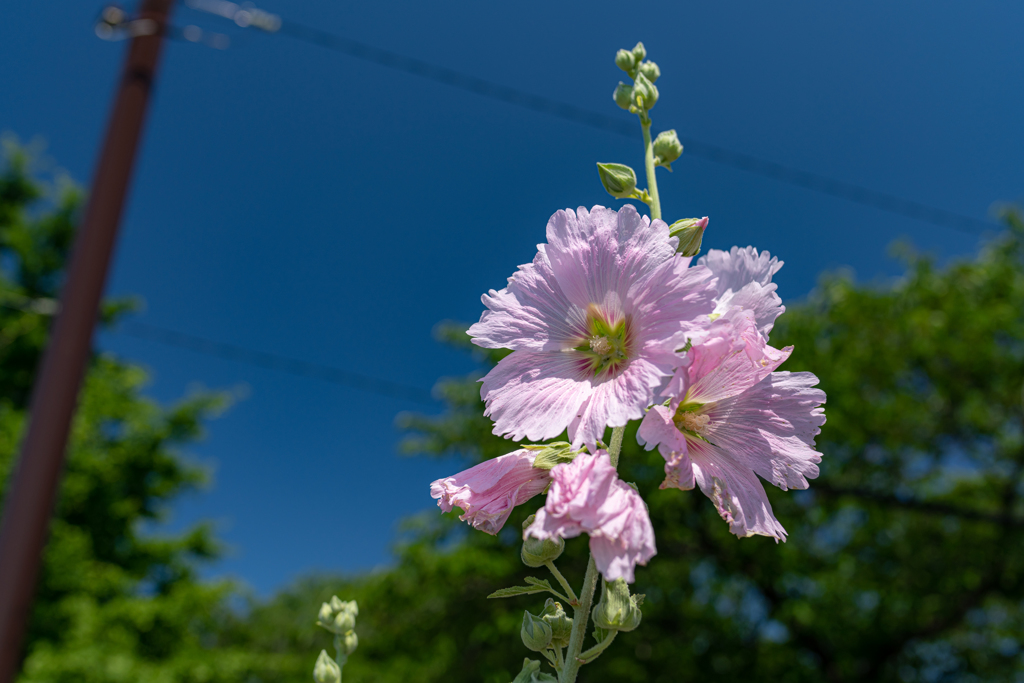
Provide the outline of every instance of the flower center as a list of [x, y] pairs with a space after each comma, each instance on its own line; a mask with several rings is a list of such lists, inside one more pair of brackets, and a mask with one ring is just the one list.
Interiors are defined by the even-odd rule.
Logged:
[[618, 374], [629, 362], [633, 345], [629, 319], [620, 315], [611, 320], [596, 304], [591, 304], [587, 310], [587, 334], [574, 349], [582, 354], [586, 367], [596, 376], [612, 376]]
[[614, 348], [613, 344], [609, 338], [605, 336], [599, 336], [591, 339], [589, 343], [590, 348], [596, 355], [607, 356], [613, 352]]
[[696, 412], [702, 405], [697, 404], [682, 404], [678, 409], [673, 419], [674, 424], [681, 430], [703, 437], [710, 422], [710, 416]]

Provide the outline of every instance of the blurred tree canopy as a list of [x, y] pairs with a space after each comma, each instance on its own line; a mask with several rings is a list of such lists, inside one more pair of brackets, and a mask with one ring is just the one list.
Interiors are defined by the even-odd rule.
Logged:
[[[170, 499], [203, 483], [206, 472], [174, 452], [200, 436], [202, 421], [224, 407], [226, 397], [210, 393], [193, 396], [167, 409], [141, 397], [145, 372], [108, 356], [96, 356], [90, 364], [73, 429], [66, 468], [31, 617], [21, 683], [113, 683], [245, 680], [253, 670], [272, 674], [281, 655], [210, 648], [233, 587], [226, 583], [197, 581], [196, 562], [216, 558], [219, 548], [205, 525], [173, 537], [142, 533], [160, 521]], [[34, 373], [44, 347], [83, 194], [59, 174], [46, 183], [31, 173], [32, 156], [11, 141], [5, 141], [5, 165], [0, 171], [0, 482], [6, 482], [16, 458]], [[130, 307], [130, 302], [106, 302], [102, 316], [108, 323]]]
[[[951, 682], [1024, 680], [1024, 500], [1024, 225], [1018, 212], [1006, 212], [1006, 230], [973, 258], [943, 266], [902, 246], [906, 275], [890, 284], [858, 285], [849, 274], [827, 275], [809, 299], [790, 308], [772, 332], [773, 346], [797, 346], [785, 369], [813, 371], [828, 394], [827, 421], [818, 442], [824, 457], [820, 476], [807, 491], [767, 491], [777, 515], [791, 535], [784, 545], [765, 538], [735, 539], [701, 492], [659, 491], [664, 461], [637, 447], [630, 429], [619, 469], [643, 493], [651, 509], [660, 554], [638, 571], [636, 590], [647, 594], [643, 622], [582, 671], [580, 681]], [[509, 682], [529, 652], [517, 642], [522, 610], [541, 606], [537, 596], [487, 601], [486, 594], [545, 572], [519, 563], [520, 523], [542, 500], [521, 506], [496, 538], [469, 529], [452, 515], [429, 514], [410, 520], [397, 546], [394, 567], [365, 575], [311, 577], [264, 601], [244, 599], [236, 586], [196, 579], [196, 563], [217, 557], [217, 544], [205, 526], [171, 538], [148, 533], [172, 497], [203, 482], [203, 471], [176, 454], [223, 403], [217, 395], [200, 395], [167, 409], [142, 398], [143, 372], [109, 357], [98, 356], [90, 368], [31, 626], [21, 683], [154, 681], [163, 682], [308, 682], [317, 650], [329, 648], [330, 636], [312, 625], [319, 602], [333, 594], [360, 601], [359, 646], [344, 671], [352, 682]], [[34, 371], [44, 340], [81, 196], [70, 184], [48, 189], [27, 172], [24, 155], [15, 153], [0, 180], [0, 479], [11, 467]], [[436, 389], [448, 407], [441, 416], [402, 415], [409, 453], [460, 458], [465, 466], [513, 450], [515, 444], [493, 436], [479, 399], [477, 376], [442, 380]], [[558, 566], [578, 586], [586, 558], [586, 540], [571, 540]], [[440, 338], [479, 355], [482, 372], [502, 356], [470, 347], [462, 325], [440, 325]], [[127, 307], [115, 302], [104, 310], [109, 322]]]

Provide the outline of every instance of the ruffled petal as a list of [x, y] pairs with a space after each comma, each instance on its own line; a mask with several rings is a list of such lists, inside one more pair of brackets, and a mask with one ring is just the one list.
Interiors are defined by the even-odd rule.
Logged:
[[688, 259], [674, 257], [653, 270], [648, 277], [635, 283], [626, 298], [630, 306], [628, 313], [633, 316], [634, 326], [637, 331], [637, 340], [645, 349], [659, 351], [674, 351], [685, 346], [687, 339], [710, 324], [709, 316], [714, 310], [716, 293], [710, 271], [702, 266], [687, 267]]
[[822, 405], [825, 401], [825, 392], [812, 387], [819, 381], [812, 373], [775, 372], [743, 394], [726, 399], [711, 406], [708, 412], [711, 421], [706, 431], [706, 437], [720, 448], [730, 453], [737, 463], [754, 471], [764, 479], [783, 490], [808, 488], [808, 480], [818, 477], [821, 454], [814, 450], [814, 440], [825, 421]]
[[603, 302], [610, 291], [624, 301], [631, 284], [644, 278], [662, 263], [675, 256], [675, 247], [668, 233], [668, 226], [661, 220], [652, 221], [639, 215], [634, 207], [627, 205], [618, 211], [595, 205], [589, 212], [581, 206], [576, 212], [569, 210], [556, 212], [548, 222], [546, 250], [553, 272], [568, 300], [584, 310], [589, 304]]
[[763, 534], [785, 542], [787, 533], [775, 517], [762, 485], [755, 474], [749, 469], [736, 463], [729, 453], [706, 442], [690, 438], [689, 450], [697, 483], [702, 491], [715, 505], [721, 517], [729, 524], [731, 532], [740, 537]]
[[785, 311], [785, 307], [776, 292], [777, 285], [773, 283], [764, 286], [756, 282], [751, 282], [737, 292], [727, 294], [719, 298], [714, 312], [719, 315], [724, 315], [733, 307], [751, 311], [754, 315], [757, 327], [762, 336], [767, 340], [777, 318]]
[[537, 441], [553, 438], [564, 430], [592, 391], [589, 373], [581, 364], [577, 353], [517, 351], [501, 360], [482, 380], [481, 395], [486, 404], [485, 415], [495, 421], [493, 432], [518, 441], [524, 438]]
[[738, 292], [749, 283], [754, 282], [766, 287], [775, 275], [785, 263], [773, 257], [766, 251], [759, 252], [753, 247], [740, 248], [735, 246], [728, 252], [713, 249], [698, 260], [698, 264], [707, 266], [718, 280], [717, 288], [720, 294], [730, 291]]
[[499, 291], [492, 290], [481, 298], [487, 309], [478, 321], [467, 330], [474, 344], [486, 348], [507, 348], [515, 350], [558, 350], [576, 345], [579, 339], [587, 336], [584, 312], [569, 302], [554, 276], [543, 245], [539, 245], [539, 251], [531, 264], [522, 265], [510, 279], [507, 287]]
[[734, 308], [727, 314], [713, 323], [705, 340], [695, 345], [687, 354], [693, 359], [690, 365], [677, 371], [687, 373], [688, 380], [669, 384], [669, 390], [685, 386], [685, 401], [706, 404], [741, 394], [775, 370], [792, 353], [792, 346], [779, 350], [767, 345], [757, 329], [752, 312]]
[[596, 450], [596, 442], [603, 438], [606, 427], [625, 426], [630, 420], [643, 418], [645, 408], [651, 403], [664, 378], [671, 374], [672, 358], [662, 358], [660, 364], [642, 357], [631, 361], [619, 375], [597, 384], [568, 425], [568, 436], [575, 449], [585, 444], [592, 452]]

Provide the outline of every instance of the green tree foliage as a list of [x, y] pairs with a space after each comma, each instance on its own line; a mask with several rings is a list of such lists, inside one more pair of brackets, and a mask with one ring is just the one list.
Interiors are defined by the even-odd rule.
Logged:
[[[196, 562], [215, 558], [218, 548], [207, 526], [199, 526], [174, 537], [143, 533], [162, 519], [168, 500], [204, 482], [205, 471], [179, 457], [174, 451], [199, 437], [202, 421], [224, 407], [224, 396], [202, 393], [167, 409], [141, 397], [146, 374], [109, 356], [94, 357], [85, 382], [27, 637], [21, 683], [78, 683], [242, 681], [253, 671], [273, 672], [278, 657], [221, 648], [213, 652], [208, 646], [226, 610], [225, 599], [232, 587], [225, 583], [200, 583], [196, 576]], [[82, 196], [66, 179], [45, 185], [29, 172], [30, 157], [18, 147], [8, 144], [6, 165], [0, 174], [0, 482], [7, 481], [17, 453], [34, 372], [45, 344]], [[125, 308], [124, 301], [106, 304], [103, 316], [109, 321]]]
[[[821, 474], [808, 491], [767, 490], [775, 510], [791, 535], [784, 545], [762, 537], [735, 539], [701, 492], [659, 491], [663, 460], [635, 446], [635, 426], [628, 432], [620, 468], [626, 481], [635, 481], [651, 507], [659, 553], [646, 569], [638, 569], [636, 590], [647, 595], [641, 627], [623, 635], [580, 676], [584, 681], [786, 681], [1019, 681], [1023, 671], [1020, 634], [1024, 625], [1024, 513], [1020, 483], [1024, 457], [1024, 225], [1017, 213], [1006, 214], [1007, 232], [990, 243], [977, 258], [943, 267], [903, 247], [907, 274], [892, 284], [861, 286], [846, 275], [827, 276], [807, 301], [790, 308], [772, 334], [773, 344], [797, 347], [786, 369], [815, 371], [828, 395], [827, 420], [818, 443], [824, 455]], [[540, 608], [541, 596], [486, 600], [487, 593], [545, 573], [518, 563], [519, 523], [541, 503], [538, 498], [517, 511], [497, 538], [469, 530], [450, 515], [425, 516], [400, 549], [396, 568], [356, 579], [322, 577], [307, 581], [253, 609], [248, 623], [236, 620], [229, 642], [270, 651], [316, 651], [327, 643], [309, 624], [316, 605], [332, 593], [360, 601], [360, 648], [345, 669], [346, 681], [480, 681], [508, 683], [528, 652], [517, 639], [522, 610]], [[438, 389], [449, 407], [441, 417], [403, 415], [410, 452], [463, 456], [467, 464], [513, 450], [513, 443], [491, 436], [474, 377], [441, 381]], [[583, 574], [586, 540], [574, 539], [558, 564], [577, 585]], [[458, 325], [441, 327], [442, 339], [471, 348]], [[286, 680], [304, 680], [310, 658]], [[486, 366], [501, 356], [476, 350]]]

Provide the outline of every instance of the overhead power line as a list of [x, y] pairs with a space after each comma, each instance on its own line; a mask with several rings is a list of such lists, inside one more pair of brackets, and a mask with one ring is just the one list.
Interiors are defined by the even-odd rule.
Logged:
[[331, 366], [320, 364], [213, 340], [145, 323], [133, 321], [119, 324], [113, 331], [121, 334], [236, 362], [304, 377], [313, 378], [370, 393], [432, 405], [436, 403], [429, 391], [419, 387], [391, 381]]
[[[521, 90], [377, 47], [317, 28], [282, 19], [277, 32], [362, 60], [533, 111], [627, 137], [636, 137], [636, 123], [618, 118]], [[993, 223], [833, 178], [770, 161], [684, 136], [679, 136], [688, 155], [891, 213], [975, 235], [999, 227]]]
[[[487, 80], [416, 58], [373, 46], [335, 33], [282, 18], [257, 8], [250, 3], [241, 5], [225, 0], [183, 0], [188, 7], [222, 17], [244, 28], [255, 28], [267, 33], [279, 33], [384, 67], [457, 88], [488, 98], [623, 136], [634, 137], [636, 133], [635, 123]], [[905, 217], [975, 235], [999, 227], [994, 223], [801, 169], [784, 165], [685, 136], [679, 136], [687, 152], [695, 157]]]

